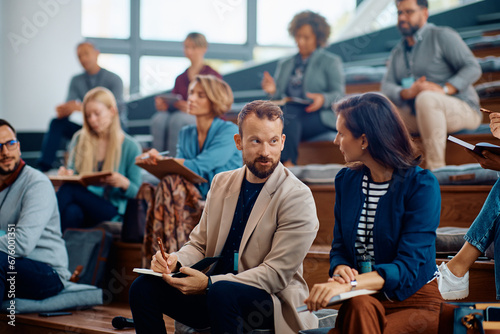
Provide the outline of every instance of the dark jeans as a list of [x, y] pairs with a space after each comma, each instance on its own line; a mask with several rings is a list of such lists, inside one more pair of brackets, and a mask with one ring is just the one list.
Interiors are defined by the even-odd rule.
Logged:
[[42, 144], [42, 149], [41, 156], [38, 161], [38, 168], [43, 171], [46, 171], [52, 168], [52, 165], [56, 157], [57, 150], [59, 149], [63, 140], [66, 141], [71, 139], [75, 132], [79, 130], [81, 126], [69, 121], [68, 117], [59, 119], [55, 118], [51, 121], [48, 132], [44, 136]]
[[158, 277], [143, 275], [136, 279], [131, 286], [129, 294], [129, 301], [137, 333], [166, 333], [165, 325], [163, 318], [163, 313], [186, 325], [199, 330], [210, 327], [212, 333], [247, 333], [260, 328], [274, 328], [273, 302], [271, 296], [263, 290], [239, 283], [224, 281], [220, 281], [213, 284], [205, 295], [184, 295], [178, 290], [172, 287]]
[[301, 141], [306, 141], [325, 132], [334, 131], [331, 128], [326, 126], [322, 123], [319, 111], [309, 113], [305, 111], [305, 106], [296, 104], [288, 104], [283, 107], [284, 117], [284, 133], [286, 137], [284, 148], [281, 154], [281, 162], [291, 161], [293, 164], [297, 164], [298, 151], [298, 147]]
[[61, 218], [61, 229], [63, 232], [68, 228], [84, 228], [92, 227], [104, 221], [110, 220], [118, 214], [117, 208], [107, 200], [94, 194], [79, 184], [72, 184], [66, 183], [61, 186], [57, 193], [58, 206]]
[[[31, 299], [40, 300], [56, 295], [63, 289], [63, 285], [56, 271], [51, 267], [44, 263], [25, 258], [16, 258], [14, 263], [9, 264], [9, 259], [6, 253], [0, 251], [0, 305], [4, 299], [13, 299], [8, 297]], [[13, 292], [15, 296], [8, 296]], [[11, 272], [15, 272], [15, 274], [8, 274]], [[13, 264], [13, 268], [9, 267]]]

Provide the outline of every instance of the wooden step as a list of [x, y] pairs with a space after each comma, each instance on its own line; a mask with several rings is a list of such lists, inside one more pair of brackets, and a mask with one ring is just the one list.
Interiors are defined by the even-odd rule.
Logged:
[[[118, 303], [114, 303], [108, 305], [96, 306], [90, 309], [82, 310], [71, 310], [73, 315], [49, 317], [42, 317], [37, 314], [28, 314], [16, 315], [15, 322], [15, 327], [8, 324], [6, 315], [2, 314], [0, 318], [0, 333], [19, 334], [89, 334], [124, 333], [135, 333], [135, 329], [129, 328], [118, 330], [114, 328], [111, 323], [112, 319], [117, 316], [122, 316], [127, 318], [131, 318], [131, 312], [128, 304]], [[164, 315], [167, 331], [173, 333], [174, 331], [174, 321]]]

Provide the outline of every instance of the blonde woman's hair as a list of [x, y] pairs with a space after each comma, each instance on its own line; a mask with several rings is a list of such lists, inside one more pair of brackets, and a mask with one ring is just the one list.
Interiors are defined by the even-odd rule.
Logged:
[[79, 138], [78, 142], [71, 153], [70, 161], [74, 161], [75, 169], [79, 174], [97, 171], [99, 161], [97, 161], [98, 135], [90, 126], [85, 111], [89, 102], [94, 101], [102, 103], [105, 107], [114, 111], [113, 117], [108, 134], [108, 142], [105, 156], [102, 167], [102, 171], [117, 171], [121, 157], [121, 150], [124, 134], [121, 128], [117, 108], [116, 100], [111, 91], [103, 87], [97, 87], [86, 93], [83, 102], [83, 111], [84, 121], [82, 129], [77, 134]]
[[203, 34], [196, 32], [192, 32], [187, 35], [186, 40], [188, 39], [192, 40], [195, 45], [194, 46], [207, 48], [208, 47], [208, 43], [205, 36]]
[[189, 92], [193, 86], [198, 83], [200, 84], [211, 104], [211, 108], [213, 113], [215, 117], [219, 117], [229, 111], [234, 100], [233, 97], [233, 93], [229, 85], [224, 81], [218, 78], [213, 75], [197, 75], [194, 79], [189, 86]]

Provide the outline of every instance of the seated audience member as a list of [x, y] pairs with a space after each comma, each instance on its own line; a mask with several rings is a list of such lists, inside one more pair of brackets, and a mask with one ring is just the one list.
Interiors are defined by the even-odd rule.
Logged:
[[180, 95], [182, 99], [176, 102], [172, 105], [168, 105], [166, 101], [160, 96], [155, 97], [155, 105], [158, 112], [152, 117], [150, 130], [153, 137], [153, 147], [161, 151], [168, 150], [174, 157], [176, 154], [178, 136], [182, 127], [186, 125], [195, 124], [196, 121], [194, 116], [187, 113], [187, 109], [188, 87], [197, 74], [206, 75], [210, 74], [222, 79], [222, 76], [208, 65], [204, 64], [204, 56], [208, 48], [208, 44], [204, 34], [193, 32], [188, 34], [184, 42], [184, 54], [190, 60], [191, 64], [186, 70], [176, 78], [174, 87], [171, 93]]
[[[175, 160], [209, 181], [209, 182], [195, 185], [182, 176], [173, 174], [163, 178], [157, 187], [154, 203], [149, 204], [152, 210], [148, 210], [151, 214], [147, 216], [143, 253], [143, 265], [148, 266], [152, 255], [159, 249], [156, 241], [159, 236], [165, 243], [168, 252], [175, 252], [186, 242], [191, 231], [198, 222], [202, 212], [205, 198], [214, 175], [220, 172], [238, 168], [242, 166], [242, 158], [241, 154], [234, 145], [233, 138], [239, 128], [233, 123], [219, 118], [231, 108], [233, 97], [231, 89], [227, 83], [212, 75], [197, 75], [190, 85], [187, 106], [187, 112], [195, 117], [197, 124], [187, 126], [182, 129], [179, 135], [177, 154]], [[155, 163], [159, 157], [157, 149], [153, 149], [136, 158], [138, 162]], [[142, 159], [147, 155], [149, 159]]]
[[57, 204], [53, 186], [46, 176], [26, 164], [21, 158], [20, 144], [16, 137], [15, 129], [6, 121], [0, 118], [0, 305], [8, 296], [9, 288], [13, 278], [15, 282], [15, 297], [40, 300], [56, 295], [64, 288], [64, 282], [69, 280], [70, 276], [68, 269], [68, 257], [64, 241], [62, 238]]
[[[439, 289], [444, 299], [449, 300], [453, 300], [466, 298], [469, 293], [469, 270], [480, 255], [484, 253], [490, 244], [494, 243], [494, 258], [500, 259], [500, 236], [500, 215], [500, 180], [497, 180], [490, 192], [480, 212], [472, 224], [464, 237], [465, 243], [457, 255], [452, 258], [447, 264], [443, 262], [439, 267], [441, 274], [439, 280]], [[500, 156], [488, 151], [483, 151], [481, 156], [469, 150], [466, 150], [481, 164], [482, 168], [500, 171]], [[500, 113], [490, 113], [490, 126], [492, 134], [496, 137], [500, 138]], [[495, 270], [496, 298], [500, 300], [500, 261], [495, 261]]]
[[123, 83], [119, 76], [99, 66], [97, 62], [98, 61], [99, 51], [89, 42], [83, 42], [78, 45], [77, 50], [77, 55], [84, 72], [74, 76], [71, 80], [67, 97], [65, 103], [61, 104], [56, 107], [57, 117], [52, 120], [48, 130], [43, 139], [41, 156], [38, 161], [38, 168], [44, 172], [51, 169], [56, 158], [56, 153], [64, 139], [66, 141], [71, 139], [75, 132], [81, 128], [81, 124], [73, 123], [69, 118], [73, 113], [82, 111], [82, 102], [86, 93], [93, 88], [100, 86], [108, 88], [114, 95], [117, 100], [122, 119], [126, 118], [123, 99]]
[[96, 172], [112, 172], [111, 176], [106, 177], [101, 180], [103, 185], [85, 187], [81, 185], [67, 183], [62, 185], [57, 192], [57, 196], [63, 232], [66, 228], [92, 227], [104, 221], [119, 221], [125, 212], [127, 200], [136, 196], [141, 181], [140, 168], [135, 165], [135, 157], [141, 153], [141, 149], [138, 143], [121, 129], [115, 97], [109, 90], [103, 87], [96, 87], [87, 93], [83, 101], [83, 111], [84, 121], [83, 128], [75, 134], [70, 145], [70, 155], [67, 167], [61, 167], [58, 172], [59, 175], [69, 175]]
[[330, 333], [437, 333], [440, 306], [442, 302], [436, 278], [438, 274], [435, 258], [435, 239], [440, 217], [440, 192], [438, 182], [430, 171], [418, 167], [420, 160], [416, 155], [409, 134], [395, 108], [384, 96], [372, 92], [348, 98], [336, 105], [338, 134], [335, 140], [349, 165], [337, 174], [335, 182], [336, 191], [334, 236], [330, 256], [330, 280], [326, 283], [314, 285], [305, 303], [311, 311], [326, 307], [329, 300], [336, 295], [357, 289], [378, 290], [377, 294], [354, 297], [343, 303], [339, 311], [336, 326]]
[[398, 15], [398, 27], [404, 39], [393, 48], [387, 67], [387, 72], [382, 81], [381, 91], [396, 105], [410, 133], [419, 133], [422, 140], [426, 167], [432, 170], [445, 166], [445, 153], [447, 134], [466, 129], [476, 129], [480, 124], [482, 117], [479, 110], [479, 98], [472, 85], [481, 75], [481, 68], [471, 51], [456, 32], [447, 27], [438, 27], [428, 21], [428, 0], [396, 0]]
[[270, 94], [272, 99], [280, 99], [286, 97], [292, 97], [312, 100], [309, 105], [294, 103], [288, 103], [283, 107], [285, 120], [284, 132], [287, 139], [280, 160], [287, 165], [295, 165], [297, 161], [299, 143], [321, 134], [335, 130], [335, 116], [331, 109], [332, 104], [344, 95], [345, 89], [345, 82], [342, 65], [341, 58], [327, 51], [323, 47], [327, 42], [330, 32], [330, 27], [323, 16], [310, 11], [305, 11], [295, 15], [289, 25], [288, 31], [295, 41], [299, 50], [298, 54], [283, 60], [278, 63], [274, 78], [266, 71], [261, 84], [263, 90]]
[[[166, 333], [163, 314], [194, 328], [198, 329], [210, 327], [212, 333], [246, 333], [258, 328], [274, 329], [275, 333], [296, 333], [301, 329], [315, 328], [318, 319], [309, 312], [297, 313], [296, 308], [307, 295], [308, 289], [303, 276], [302, 262], [316, 235], [319, 224], [316, 214], [315, 203], [309, 188], [303, 184], [279, 162], [285, 139], [283, 132], [283, 115], [281, 109], [268, 101], [254, 101], [246, 105], [238, 115], [239, 132], [233, 137], [237, 148], [242, 151], [245, 166], [233, 171], [224, 172], [214, 176], [201, 220], [191, 233], [188, 242], [178, 252], [165, 255], [158, 251], [152, 258], [151, 267], [154, 271], [162, 273], [163, 280], [149, 275], [143, 275], [134, 281], [130, 290], [130, 304], [137, 333]], [[222, 256], [208, 275], [188, 267], [201, 259], [213, 256]], [[173, 278], [168, 274], [179, 270], [188, 276], [184, 278]]]

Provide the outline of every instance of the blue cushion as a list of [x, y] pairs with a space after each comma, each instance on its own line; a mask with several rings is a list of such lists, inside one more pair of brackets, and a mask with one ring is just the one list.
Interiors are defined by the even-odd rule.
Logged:
[[488, 123], [482, 123], [484, 124], [480, 124], [479, 127], [473, 130], [466, 129], [462, 130], [459, 131], [452, 134], [453, 135], [473, 134], [490, 134], [491, 132], [490, 128]]
[[337, 131], [331, 130], [333, 131], [326, 132], [313, 137], [306, 141], [308, 142], [312, 142], [329, 141], [334, 141], [337, 134]]
[[[15, 310], [16, 314], [23, 313], [48, 312], [81, 307], [81, 308], [94, 306], [103, 304], [103, 295], [102, 290], [93, 285], [79, 284], [67, 282], [65, 288], [57, 295], [41, 300], [36, 300], [17, 298], [14, 299], [15, 303]], [[10, 306], [10, 300], [4, 300], [0, 307], [3, 312], [8, 312], [7, 308]]]
[[498, 177], [498, 173], [495, 171], [487, 169], [483, 169], [478, 163], [470, 163], [472, 164], [456, 165], [450, 165], [433, 170], [432, 172], [436, 177], [440, 185], [481, 185], [479, 184], [487, 185], [494, 184]]
[[289, 170], [299, 179], [305, 183], [310, 184], [333, 184], [337, 173], [343, 168], [345, 167], [345, 165], [339, 164], [310, 164], [308, 165], [299, 165], [288, 167]]

